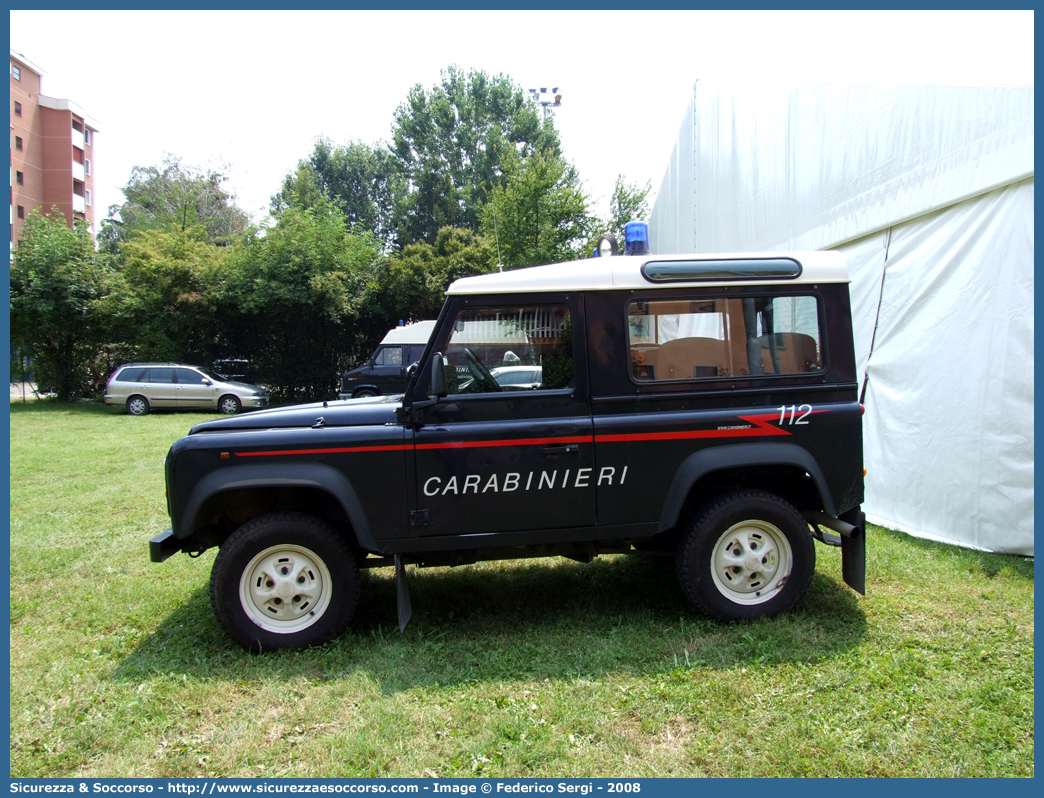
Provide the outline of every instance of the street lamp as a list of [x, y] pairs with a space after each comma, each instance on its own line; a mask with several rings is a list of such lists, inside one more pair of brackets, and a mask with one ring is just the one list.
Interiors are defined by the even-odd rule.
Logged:
[[532, 88], [529, 91], [531, 101], [542, 108], [543, 119], [546, 120], [549, 109], [556, 108], [561, 106], [562, 95], [558, 87], [554, 87], [549, 91], [545, 86], [538, 89]]

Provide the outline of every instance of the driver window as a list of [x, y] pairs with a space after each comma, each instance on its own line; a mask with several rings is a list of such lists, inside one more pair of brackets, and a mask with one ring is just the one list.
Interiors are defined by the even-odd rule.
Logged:
[[564, 305], [465, 308], [457, 317], [443, 351], [445, 357], [447, 382], [451, 394], [507, 392], [561, 389], [572, 387], [574, 379], [571, 321], [568, 307]]

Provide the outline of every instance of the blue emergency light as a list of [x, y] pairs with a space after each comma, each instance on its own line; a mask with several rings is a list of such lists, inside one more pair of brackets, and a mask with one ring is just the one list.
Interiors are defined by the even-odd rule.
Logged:
[[645, 222], [639, 221], [632, 221], [627, 223], [625, 230], [625, 255], [646, 255], [650, 254], [648, 242], [648, 226]]

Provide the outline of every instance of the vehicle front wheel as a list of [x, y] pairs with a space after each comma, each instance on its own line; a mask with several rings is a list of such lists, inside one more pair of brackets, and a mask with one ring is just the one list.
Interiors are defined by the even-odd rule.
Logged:
[[353, 394], [353, 398], [371, 397], [379, 395], [375, 389], [369, 388], [360, 388]]
[[223, 544], [213, 566], [210, 587], [212, 607], [221, 625], [236, 642], [254, 652], [319, 645], [341, 634], [351, 621], [359, 601], [360, 583], [357, 561], [346, 541], [321, 519], [298, 512], [278, 512], [259, 517], [241, 526]]
[[127, 413], [133, 416], [142, 416], [148, 414], [150, 410], [150, 405], [148, 401], [144, 396], [136, 395], [129, 398], [127, 402]]
[[241, 402], [235, 395], [224, 395], [219, 401], [218, 406], [221, 413], [231, 415], [239, 413], [241, 409]]
[[762, 491], [750, 490], [723, 495], [703, 507], [690, 527], [681, 537], [677, 555], [677, 570], [681, 586], [687, 597], [702, 613], [719, 620], [732, 621], [771, 616], [790, 608], [805, 595], [815, 569], [815, 547], [807, 524], [793, 506], [776, 495]]

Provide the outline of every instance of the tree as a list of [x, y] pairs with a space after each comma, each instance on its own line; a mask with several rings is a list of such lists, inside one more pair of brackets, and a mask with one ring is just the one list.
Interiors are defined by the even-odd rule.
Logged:
[[222, 188], [227, 177], [214, 171], [202, 171], [184, 165], [178, 157], [168, 155], [161, 167], [133, 167], [129, 182], [123, 190], [125, 201], [123, 205], [109, 207], [110, 218], [103, 222], [99, 239], [103, 248], [114, 252], [135, 234], [145, 230], [159, 230], [167, 232], [185, 232], [196, 225], [202, 228], [209, 243], [226, 245], [248, 228], [249, 220], [246, 214], [234, 204], [234, 197]]
[[225, 320], [216, 316], [215, 295], [228, 276], [223, 267], [230, 249], [206, 243], [202, 230], [197, 227], [184, 232], [142, 231], [120, 247], [121, 265], [113, 291], [102, 303], [110, 338], [125, 343], [133, 349], [134, 357], [145, 360], [182, 360], [206, 365], [218, 355], [217, 344]]
[[328, 200], [322, 200], [314, 207], [304, 210], [289, 207], [266, 235], [254, 237], [232, 251], [228, 282], [218, 294], [219, 313], [227, 320], [221, 344], [236, 356], [251, 359], [262, 383], [270, 386], [278, 397], [293, 400], [312, 400], [332, 395], [336, 390], [339, 355], [350, 346], [352, 301], [364, 289], [366, 276], [381, 257], [379, 244], [372, 236], [349, 233], [343, 213]]
[[107, 294], [112, 274], [104, 258], [95, 251], [89, 228], [80, 219], [70, 228], [57, 210], [45, 217], [35, 208], [26, 221], [11, 267], [10, 290], [10, 313], [11, 337], [32, 359], [37, 384], [54, 389], [60, 402], [80, 395], [88, 395], [93, 391], [91, 366], [101, 350], [103, 326], [97, 303]]
[[445, 292], [450, 283], [459, 278], [496, 271], [495, 253], [489, 241], [469, 230], [446, 227], [438, 232], [435, 243], [416, 242], [407, 246], [399, 257], [375, 259], [364, 271], [361, 287], [351, 302], [347, 323], [348, 333], [347, 348], [343, 351], [342, 368], [353, 367], [367, 357], [385, 334], [400, 321], [410, 322], [436, 318], [445, 299]]
[[453, 65], [441, 73], [441, 83], [425, 91], [418, 83], [395, 112], [392, 147], [407, 181], [406, 213], [401, 219], [398, 238], [401, 246], [420, 239], [433, 244], [440, 229], [446, 225], [477, 230], [479, 211], [493, 188], [501, 182], [504, 160], [513, 155], [525, 159], [539, 151], [560, 154], [559, 138], [550, 119], [542, 122], [536, 109], [520, 88], [503, 75], [491, 77], [482, 71], [472, 70], [466, 74]]
[[404, 183], [395, 157], [386, 149], [354, 141], [344, 146], [334, 146], [328, 139], [319, 139], [310, 157], [299, 162], [296, 171], [285, 178], [280, 192], [272, 197], [271, 210], [277, 217], [288, 207], [312, 208], [320, 195], [333, 202], [343, 213], [350, 229], [359, 233], [370, 232], [387, 247], [394, 241], [398, 207], [404, 193]]
[[507, 159], [504, 184], [493, 188], [481, 214], [481, 232], [495, 242], [502, 262], [510, 269], [566, 261], [580, 256], [593, 228], [594, 221], [588, 210], [588, 204], [575, 168], [561, 156], [550, 152], [542, 152], [523, 160], [516, 157]]
[[626, 224], [633, 220], [643, 220], [647, 221], [650, 210], [648, 202], [648, 196], [651, 190], [651, 182], [647, 181], [644, 187], [640, 188], [635, 184], [625, 182], [623, 175], [618, 175], [610, 201], [610, 217], [605, 223], [604, 232], [598, 235], [607, 233], [613, 235], [619, 243], [622, 250], [624, 245]]

